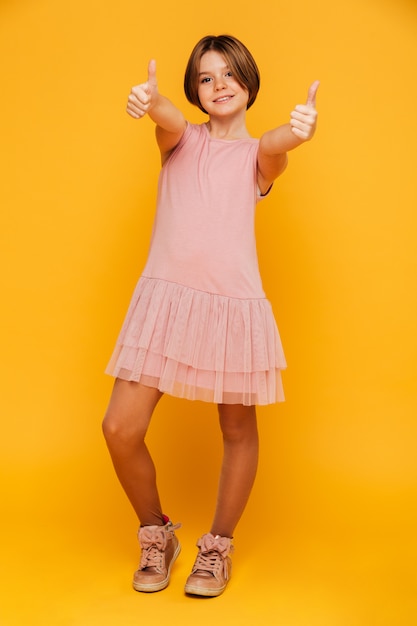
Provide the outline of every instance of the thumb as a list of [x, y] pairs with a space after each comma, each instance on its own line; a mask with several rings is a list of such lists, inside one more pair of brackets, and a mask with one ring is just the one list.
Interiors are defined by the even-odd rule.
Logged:
[[156, 87], [157, 83], [156, 72], [156, 61], [153, 59], [149, 61], [148, 68], [148, 78], [147, 82], [149, 87]]
[[316, 105], [316, 96], [318, 88], [320, 84], [321, 83], [317, 80], [313, 82], [308, 91], [308, 94], [306, 104], [309, 106], [315, 107]]

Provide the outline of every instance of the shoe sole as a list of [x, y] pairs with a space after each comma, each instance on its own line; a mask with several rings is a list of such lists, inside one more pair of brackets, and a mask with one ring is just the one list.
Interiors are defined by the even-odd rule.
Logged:
[[217, 597], [223, 593], [227, 585], [227, 583], [223, 586], [215, 589], [211, 588], [204, 588], [187, 584], [186, 584], [184, 589], [187, 594], [191, 595], [207, 597]]
[[168, 569], [166, 578], [158, 583], [142, 584], [133, 582], [133, 587], [136, 591], [140, 592], [151, 593], [159, 591], [165, 589], [169, 585], [171, 568], [179, 555], [181, 551], [181, 546], [178, 542], [178, 545], [176, 549]]
[[185, 593], [187, 593], [192, 596], [203, 596], [206, 598], [214, 598], [221, 595], [226, 588], [228, 581], [221, 587], [214, 588], [212, 587], [195, 587], [187, 583], [185, 585], [184, 589]]

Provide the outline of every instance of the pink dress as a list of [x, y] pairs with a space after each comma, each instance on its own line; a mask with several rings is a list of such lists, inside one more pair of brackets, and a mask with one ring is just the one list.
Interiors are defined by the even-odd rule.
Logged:
[[134, 293], [106, 373], [130, 381], [138, 381], [174, 396], [217, 403], [255, 405], [270, 404], [284, 399], [280, 372], [286, 365], [280, 339], [269, 301], [265, 297], [259, 272], [254, 231], [254, 215], [257, 202], [260, 198], [257, 186], [257, 162], [258, 140], [253, 138], [231, 141], [211, 139], [207, 126], [188, 124], [182, 139], [162, 167], [159, 179], [157, 209], [148, 258]]

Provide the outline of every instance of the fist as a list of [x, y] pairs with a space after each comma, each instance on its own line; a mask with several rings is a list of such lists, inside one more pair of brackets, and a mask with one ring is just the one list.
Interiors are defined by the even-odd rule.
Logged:
[[316, 128], [317, 122], [316, 96], [319, 85], [319, 81], [315, 81], [310, 87], [308, 93], [306, 104], [297, 105], [291, 114], [290, 125], [292, 131], [296, 136], [304, 141], [310, 140], [313, 136]]

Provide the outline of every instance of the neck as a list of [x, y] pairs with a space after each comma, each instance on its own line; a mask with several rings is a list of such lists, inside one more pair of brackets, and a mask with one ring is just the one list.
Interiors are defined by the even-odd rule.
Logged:
[[219, 139], [233, 140], [238, 139], [250, 138], [250, 135], [246, 127], [245, 116], [238, 116], [234, 118], [221, 118], [212, 116], [207, 123], [207, 126], [211, 137]]

